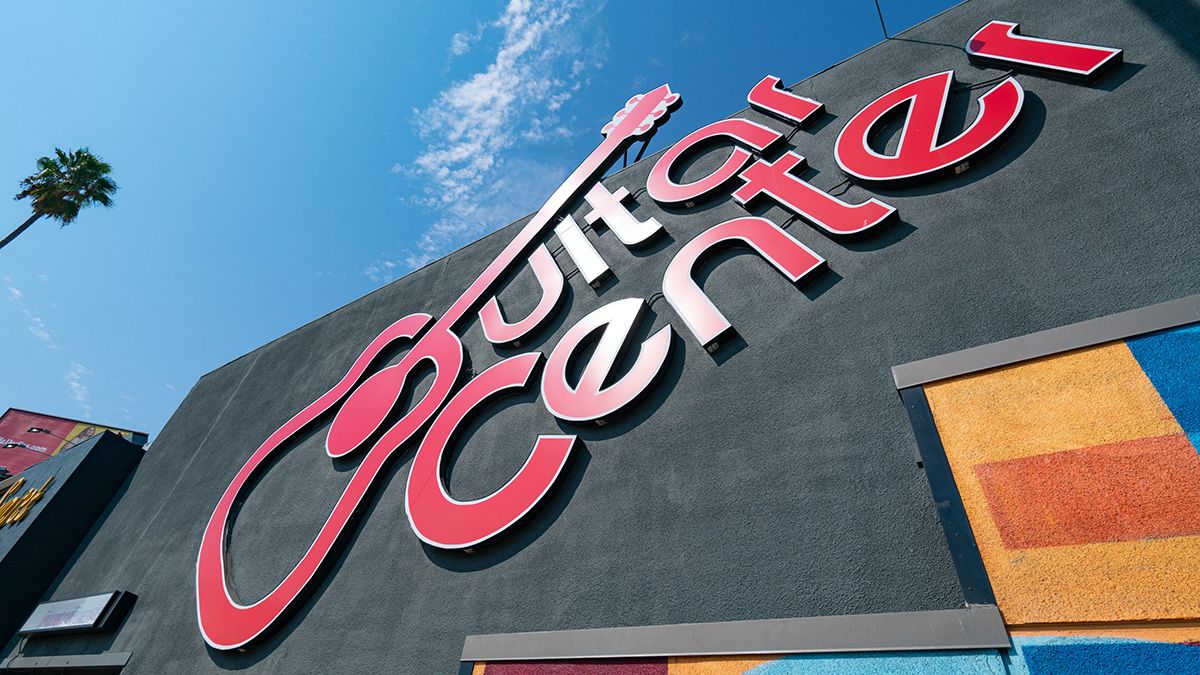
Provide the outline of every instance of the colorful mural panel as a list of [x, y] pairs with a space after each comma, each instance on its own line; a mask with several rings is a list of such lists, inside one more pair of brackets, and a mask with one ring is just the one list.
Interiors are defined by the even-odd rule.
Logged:
[[1196, 363], [1200, 361], [1200, 328], [1188, 327], [1057, 355], [926, 385], [925, 392], [1001, 611], [1010, 626], [1054, 623], [1200, 620], [1200, 456], [1187, 430], [1197, 428]]
[[472, 675], [870, 675], [901, 674], [958, 675], [989, 674], [1028, 675], [1162, 673], [1200, 673], [1200, 627], [1193, 625], [1157, 631], [1153, 629], [1090, 629], [1090, 633], [1066, 631], [1062, 633], [1014, 633], [1012, 649], [908, 652], [808, 654], [766, 657], [677, 657], [638, 661], [597, 661], [476, 664]]

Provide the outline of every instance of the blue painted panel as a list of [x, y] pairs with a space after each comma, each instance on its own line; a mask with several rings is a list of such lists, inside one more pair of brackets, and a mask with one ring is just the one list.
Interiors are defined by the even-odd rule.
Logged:
[[1018, 653], [1031, 675], [1065, 675], [1084, 674], [1093, 675], [1139, 673], [1200, 673], [1200, 646], [1185, 644], [1137, 640], [1109, 639], [1050, 638], [1035, 640], [1022, 640], [1018, 645]]
[[955, 651], [862, 653], [816, 654], [796, 655], [762, 665], [748, 671], [746, 675], [790, 675], [794, 674], [847, 675], [917, 674], [924, 675], [968, 675], [978, 673], [1007, 673], [1006, 665], [1002, 656], [996, 650], [961, 650]]
[[1196, 444], [1195, 434], [1200, 433], [1200, 324], [1193, 324], [1125, 341], [1133, 354], [1180, 424]]
[[1048, 637], [1015, 639], [1013, 650], [983, 650], [818, 654], [794, 655], [747, 670], [747, 675], [874, 675], [890, 674], [969, 675], [978, 673], [1017, 675], [1095, 675], [1137, 673], [1200, 673], [1200, 645], [1113, 638]]

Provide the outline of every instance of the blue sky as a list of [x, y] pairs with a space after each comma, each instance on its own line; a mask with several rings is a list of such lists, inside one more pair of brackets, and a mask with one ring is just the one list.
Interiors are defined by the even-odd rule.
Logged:
[[[0, 253], [0, 408], [14, 406], [157, 433], [190, 387], [204, 373], [540, 206], [559, 181], [594, 145], [599, 128], [630, 95], [666, 81], [684, 95], [684, 106], [655, 138], [651, 151], [744, 106], [746, 90], [767, 73], [792, 84], [881, 40], [874, 2], [740, 2], [734, 18], [727, 2], [426, 2], [391, 3], [139, 2], [58, 2], [9, 4], [0, 31], [7, 103], [0, 111], [0, 184], [12, 195], [37, 158], [58, 147], [88, 146], [113, 165], [120, 189], [113, 210], [89, 209], [68, 229], [42, 220]], [[954, 4], [949, 0], [881, 0], [889, 30], [900, 31]], [[0, 198], [0, 229], [11, 230], [28, 216], [28, 204]]]

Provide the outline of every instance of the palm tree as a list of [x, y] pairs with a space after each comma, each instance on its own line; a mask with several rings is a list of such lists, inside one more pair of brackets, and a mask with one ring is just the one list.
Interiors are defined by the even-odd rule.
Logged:
[[112, 194], [119, 188], [109, 176], [112, 167], [90, 152], [88, 148], [66, 151], [56, 148], [54, 157], [43, 156], [37, 160], [38, 172], [22, 180], [20, 184], [21, 192], [14, 196], [16, 200], [32, 197], [32, 215], [22, 224], [0, 242], [0, 248], [6, 246], [41, 217], [46, 216], [57, 219], [63, 227], [73, 222], [82, 208], [95, 204], [110, 207], [112, 203]]

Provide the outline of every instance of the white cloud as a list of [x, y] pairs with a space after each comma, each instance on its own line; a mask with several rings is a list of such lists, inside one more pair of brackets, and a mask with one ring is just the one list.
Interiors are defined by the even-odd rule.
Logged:
[[491, 23], [478, 22], [473, 31], [460, 31], [452, 36], [448, 50], [454, 56], [460, 56], [470, 51], [473, 45], [479, 42], [488, 29], [495, 26], [495, 22]]
[[77, 362], [72, 362], [70, 368], [64, 377], [67, 387], [69, 397], [80, 404], [85, 416], [90, 416], [92, 411], [90, 405], [87, 403], [89, 394], [87, 386], [82, 382], [84, 376], [90, 372], [84, 365]]
[[465, 33], [456, 33], [452, 38], [450, 46], [450, 52], [456, 56], [464, 54], [469, 50], [472, 43], [471, 36]]
[[60, 351], [61, 347], [58, 344], [52, 332], [41, 317], [30, 309], [24, 301], [24, 294], [17, 287], [7, 286], [8, 299], [16, 304], [24, 319], [23, 323], [26, 329], [36, 338], [45, 344], [47, 348], [53, 351]]
[[425, 108], [413, 111], [413, 123], [426, 148], [410, 162], [394, 164], [390, 172], [408, 177], [419, 192], [417, 202], [435, 215], [414, 248], [375, 262], [364, 271], [374, 282], [386, 281], [425, 264], [537, 208], [567, 174], [566, 167], [541, 165], [519, 154], [518, 144], [536, 145], [557, 142], [574, 135], [565, 108], [583, 83], [585, 71], [599, 66], [606, 41], [593, 20], [603, 4], [569, 0], [535, 3], [528, 0], [510, 0], [502, 15], [473, 34], [457, 33], [451, 41], [451, 53], [462, 54], [488, 30], [497, 30], [501, 35], [495, 57], [486, 68], [448, 86]]
[[23, 308], [22, 310], [28, 321], [27, 328], [32, 335], [44, 343], [53, 351], [57, 351], [60, 349], [55, 340], [52, 334], [46, 326], [41, 318], [33, 314], [28, 310]]

